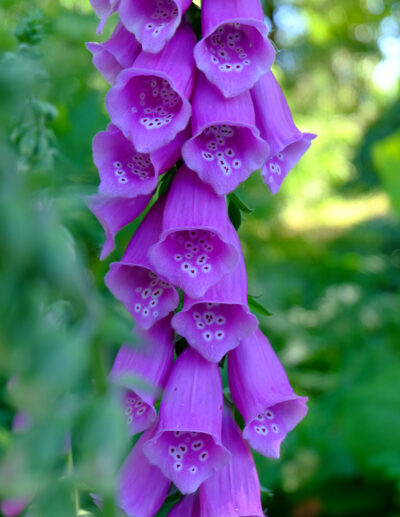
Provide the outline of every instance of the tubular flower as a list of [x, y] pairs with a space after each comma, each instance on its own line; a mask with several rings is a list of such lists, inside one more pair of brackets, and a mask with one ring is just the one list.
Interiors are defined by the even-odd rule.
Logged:
[[240, 94], [252, 87], [262, 75], [269, 70], [274, 60], [275, 52], [273, 47], [267, 36], [268, 31], [264, 22], [264, 15], [259, 0], [233, 1], [227, 2], [223, 0], [202, 0], [202, 30], [203, 38], [196, 46], [194, 54], [198, 68], [203, 71], [209, 80], [219, 88], [225, 97], [232, 97]]
[[149, 258], [156, 271], [171, 283], [183, 289], [185, 293], [193, 298], [197, 298], [201, 296], [224, 275], [234, 270], [237, 264], [239, 254], [233, 234], [233, 227], [228, 218], [225, 200], [217, 196], [208, 186], [201, 182], [196, 174], [183, 165], [176, 174], [167, 198], [163, 219], [162, 231], [158, 242], [152, 246], [149, 252]]
[[176, 360], [170, 375], [161, 401], [158, 426], [154, 437], [144, 444], [144, 451], [150, 462], [160, 468], [164, 475], [170, 479], [183, 494], [195, 492], [200, 484], [230, 461], [230, 454], [221, 443], [222, 401], [222, 384], [218, 366], [205, 360], [195, 351], [188, 348]]
[[245, 420], [245, 427], [243, 433], [243, 437], [248, 440], [252, 448], [265, 456], [278, 458], [280, 454], [280, 446], [287, 433], [295, 427], [307, 413], [307, 398], [296, 395], [291, 387], [286, 374], [279, 360], [267, 339], [259, 329], [251, 337], [246, 339], [236, 348], [228, 354], [228, 373], [229, 383], [232, 399]]
[[244, 261], [239, 241], [236, 248], [240, 252], [239, 263], [232, 274], [226, 275], [216, 284], [208, 289], [204, 295], [198, 299], [193, 299], [189, 297], [185, 297], [182, 310], [173, 316], [172, 324], [177, 333], [185, 337], [190, 345], [194, 348], [206, 359], [213, 362], [219, 362], [228, 351], [238, 346], [240, 341], [251, 335], [256, 329], [258, 325], [257, 320], [249, 311], [247, 303], [247, 279]]
[[196, 171], [201, 179], [212, 186], [218, 195], [223, 195], [232, 191], [255, 170], [261, 168], [267, 158], [269, 150], [267, 143], [260, 137], [260, 133], [255, 124], [255, 115], [251, 96], [247, 91], [231, 99], [225, 99], [216, 87], [209, 82], [203, 74], [199, 74], [192, 102], [193, 110], [192, 125], [193, 137], [185, 143], [181, 152], [188, 167]]
[[192, 28], [187, 25], [182, 25], [173, 37], [159, 54], [152, 54], [141, 52], [131, 68], [122, 71], [119, 75], [115, 84], [107, 94], [106, 105], [112, 121], [133, 144], [137, 152], [148, 153], [166, 145], [174, 139], [177, 134], [187, 126], [191, 113], [191, 107], [189, 101], [192, 92], [194, 79], [194, 71], [193, 48], [196, 40]]
[[100, 255], [101, 260], [105, 259], [115, 248], [115, 236], [121, 229], [139, 216], [144, 210], [148, 204], [151, 198], [151, 194], [143, 195], [133, 198], [108, 197], [98, 194], [87, 199], [88, 207], [97, 218], [102, 225], [106, 234], [106, 240], [102, 248]]
[[183, 14], [191, 4], [191, 0], [147, 0], [144, 2], [141, 0], [121, 0], [119, 9], [119, 13], [121, 20], [127, 29], [135, 35], [142, 45], [144, 51], [152, 53], [160, 52], [166, 43], [174, 34], [181, 20]]
[[148, 428], [156, 419], [156, 411], [154, 405], [156, 401], [160, 396], [164, 387], [173, 362], [174, 347], [173, 342], [174, 335], [170, 323], [170, 318], [167, 317], [154, 325], [148, 332], [140, 332], [141, 344], [124, 344], [119, 351], [110, 374], [110, 379], [124, 388], [122, 395], [124, 410], [129, 431], [131, 435], [138, 433]]
[[261, 170], [264, 181], [273, 194], [277, 193], [284, 179], [289, 172], [297, 163], [310, 146], [316, 135], [299, 131], [295, 125], [288, 105], [281, 89], [273, 74], [269, 72], [261, 78], [251, 91], [256, 112], [257, 124], [262, 136], [268, 143], [270, 147], [270, 154], [266, 163]]
[[137, 324], [144, 329], [148, 329], [155, 323], [166, 316], [175, 309], [179, 302], [178, 292], [166, 280], [164, 276], [157, 276], [147, 258], [147, 253], [150, 246], [159, 239], [165, 197], [158, 200], [148, 213], [131, 240], [123, 257], [120, 262], [112, 263], [105, 279], [106, 284], [115, 297], [123, 303]]
[[132, 34], [126, 30], [122, 24], [118, 23], [110, 39], [103, 43], [92, 42], [88, 42], [86, 46], [93, 56], [93, 64], [97, 69], [110, 84], [114, 83], [117, 76], [122, 70], [131, 66], [138, 55], [141, 49], [140, 45]]
[[184, 496], [181, 501], [176, 505], [172, 509], [168, 514], [168, 517], [200, 517], [199, 497], [197, 493]]
[[150, 464], [143, 452], [143, 445], [154, 433], [155, 425], [143, 434], [130, 453], [124, 463], [119, 474], [119, 478], [117, 490], [117, 497], [119, 505], [129, 517], [153, 517], [161, 507], [167, 495], [170, 484], [170, 482], [161, 472], [158, 468]]
[[100, 180], [99, 192], [108, 196], [129, 197], [135, 197], [142, 194], [148, 194], [154, 191], [157, 185], [158, 177], [172, 167], [180, 157], [182, 144], [187, 140], [190, 133], [189, 127], [177, 134], [169, 144], [150, 153], [141, 153], [136, 151], [134, 146], [115, 125], [110, 124], [105, 131], [100, 132], [93, 138], [93, 157], [100, 174]]
[[97, 33], [101, 33], [108, 18], [111, 14], [117, 10], [120, 2], [120, 0], [89, 0], [96, 14], [100, 20], [100, 22], [97, 29]]
[[222, 444], [231, 452], [232, 458], [231, 462], [202, 484], [200, 488], [200, 517], [265, 517], [261, 506], [260, 485], [255, 464], [248, 444], [243, 440], [240, 429], [235, 422], [230, 409], [224, 407], [222, 430]]

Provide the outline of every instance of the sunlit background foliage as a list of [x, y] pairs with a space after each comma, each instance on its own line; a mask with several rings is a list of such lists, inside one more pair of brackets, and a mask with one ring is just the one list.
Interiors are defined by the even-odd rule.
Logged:
[[[320, 134], [305, 157], [285, 182], [282, 191], [273, 198], [256, 173], [238, 189], [238, 195], [254, 212], [242, 215], [240, 234], [246, 255], [250, 293], [273, 314], [260, 317], [261, 325], [277, 350], [298, 393], [310, 395], [309, 415], [287, 439], [279, 462], [256, 457], [263, 487], [263, 503], [270, 517], [400, 517], [400, 306], [400, 102], [398, 97], [400, 69], [400, 2], [385, 0], [265, 0], [265, 12], [278, 53], [274, 67], [300, 128]], [[105, 516], [118, 516], [114, 501], [115, 473], [130, 446], [112, 388], [106, 378], [118, 346], [130, 336], [131, 318], [105, 288], [103, 279], [109, 263], [99, 263], [98, 255], [104, 236], [99, 224], [85, 206], [85, 196], [94, 193], [99, 178], [91, 160], [91, 138], [108, 123], [103, 99], [108, 86], [92, 66], [83, 42], [95, 39], [96, 20], [87, 0], [2, 0], [0, 4], [0, 236], [1, 240], [0, 307], [0, 499], [7, 494], [34, 496], [34, 501], [26, 515], [38, 517], [101, 515], [89, 496], [95, 491], [103, 495]], [[28, 431], [11, 433], [13, 414], [22, 410], [29, 415]], [[119, 235], [117, 249], [109, 260], [118, 260], [138, 222], [134, 223]], [[170, 494], [170, 506], [177, 494]]]

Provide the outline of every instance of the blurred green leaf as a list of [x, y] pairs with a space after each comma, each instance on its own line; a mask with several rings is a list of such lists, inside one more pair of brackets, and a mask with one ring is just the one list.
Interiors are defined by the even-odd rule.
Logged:
[[250, 309], [260, 315], [265, 316], [272, 316], [273, 314], [267, 309], [251, 295], [248, 295], [248, 304]]
[[372, 154], [375, 167], [382, 180], [383, 185], [391, 199], [394, 210], [400, 213], [400, 129], [386, 138], [375, 143], [372, 149]]

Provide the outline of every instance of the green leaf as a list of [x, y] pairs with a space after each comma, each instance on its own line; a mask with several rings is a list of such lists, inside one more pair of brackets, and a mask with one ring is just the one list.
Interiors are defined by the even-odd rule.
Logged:
[[234, 202], [230, 201], [229, 200], [228, 210], [228, 214], [231, 221], [235, 229], [237, 230], [240, 228], [241, 222], [241, 213], [239, 209]]
[[400, 177], [399, 173], [400, 167], [400, 130], [399, 130], [388, 137], [375, 143], [372, 149], [372, 155], [374, 163], [386, 191], [391, 200], [392, 206], [397, 213], [400, 213]]
[[177, 488], [173, 487], [172, 486], [167, 497], [165, 500], [165, 503], [175, 503], [181, 500], [182, 499], [182, 495], [178, 490]]
[[237, 208], [241, 211], [248, 214], [252, 213], [254, 210], [250, 208], [233, 192], [232, 193], [228, 195], [229, 202], [230, 202], [234, 203]]
[[248, 304], [250, 309], [255, 312], [263, 316], [272, 316], [273, 314], [260, 303], [256, 301], [254, 297], [250, 295], [248, 295]]
[[168, 190], [177, 171], [177, 169], [180, 163], [179, 162], [175, 165], [161, 177], [161, 178], [158, 185], [158, 197], [160, 197]]

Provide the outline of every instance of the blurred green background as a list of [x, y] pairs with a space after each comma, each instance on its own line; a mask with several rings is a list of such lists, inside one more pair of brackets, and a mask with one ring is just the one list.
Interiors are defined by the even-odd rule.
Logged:
[[[280, 355], [296, 391], [310, 397], [308, 417], [286, 439], [279, 462], [256, 457], [263, 487], [263, 503], [270, 517], [400, 517], [400, 299], [400, 102], [398, 97], [400, 70], [400, 3], [388, 0], [276, 0], [263, 3], [278, 51], [274, 70], [287, 97], [299, 128], [320, 135], [299, 165], [284, 182], [281, 193], [272, 197], [257, 172], [237, 190], [241, 199], [255, 211], [244, 215], [240, 232], [248, 265], [249, 290], [273, 315], [260, 318], [261, 325]], [[0, 4], [0, 236], [1, 240], [0, 307], [0, 499], [7, 494], [36, 496], [26, 516], [43, 517], [99, 515], [88, 494], [101, 492], [106, 516], [118, 516], [113, 497], [115, 474], [129, 445], [113, 391], [105, 380], [118, 346], [130, 335], [131, 319], [106, 290], [103, 280], [109, 261], [118, 260], [137, 223], [120, 233], [116, 252], [103, 264], [97, 258], [104, 236], [100, 226], [85, 206], [84, 196], [94, 193], [99, 179], [91, 159], [91, 138], [109, 121], [103, 103], [108, 86], [93, 67], [83, 42], [95, 39], [96, 21], [87, 0], [2, 0]], [[13, 414], [21, 410], [29, 413], [29, 431], [11, 433]], [[110, 22], [104, 37], [108, 35], [115, 19]]]

